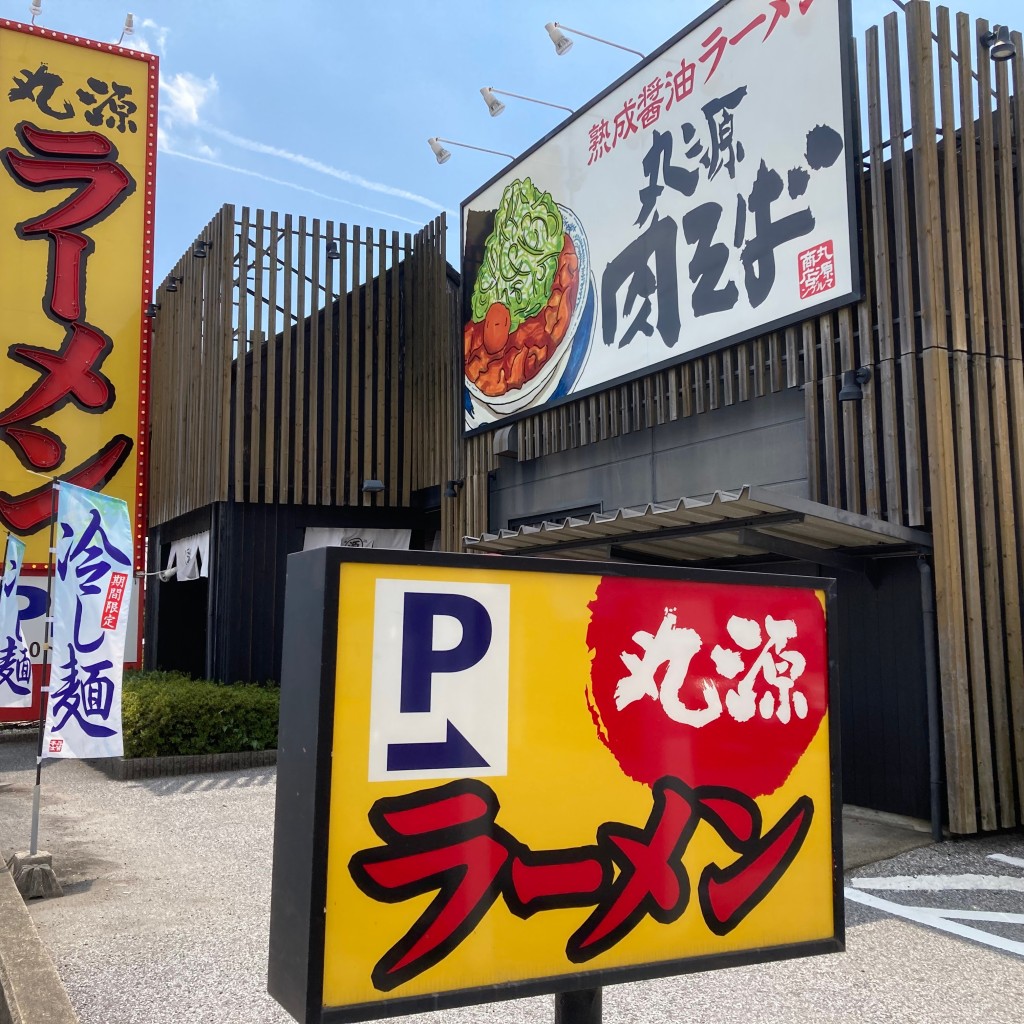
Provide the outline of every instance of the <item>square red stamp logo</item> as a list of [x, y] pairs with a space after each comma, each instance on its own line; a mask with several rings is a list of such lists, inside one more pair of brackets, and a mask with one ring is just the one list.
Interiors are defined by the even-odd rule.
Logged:
[[58, 753], [62, 752], [64, 740], [60, 738], [51, 738], [49, 742], [49, 753]]
[[820, 295], [836, 286], [834, 248], [832, 239], [801, 252], [798, 256], [798, 265], [800, 296], [801, 300]]

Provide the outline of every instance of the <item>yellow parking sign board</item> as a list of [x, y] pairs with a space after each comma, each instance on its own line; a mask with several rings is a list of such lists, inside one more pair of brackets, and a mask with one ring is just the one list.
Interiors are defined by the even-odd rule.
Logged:
[[[842, 909], [837, 897], [838, 800], [833, 788], [834, 715], [830, 714], [828, 621], [831, 581], [538, 560], [338, 551], [293, 556], [289, 569], [271, 944], [270, 991], [300, 1020], [356, 1020], [842, 948]], [[313, 699], [307, 658], [317, 658], [321, 690]], [[309, 593], [324, 595], [316, 629]], [[297, 899], [310, 913], [295, 917]]]

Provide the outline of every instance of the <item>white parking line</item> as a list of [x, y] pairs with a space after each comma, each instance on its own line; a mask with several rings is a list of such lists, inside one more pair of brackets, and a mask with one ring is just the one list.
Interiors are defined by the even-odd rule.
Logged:
[[997, 853], [989, 855], [987, 859], [993, 860], [1024, 869], [1024, 859], [1019, 858]]
[[949, 910], [945, 909], [906, 906], [875, 896], [852, 887], [845, 887], [845, 895], [847, 899], [923, 925], [978, 942], [1003, 951], [1024, 957], [1024, 942], [1012, 940], [961, 924], [949, 918], [956, 917], [967, 920], [982, 920], [1003, 923], [1024, 923], [1024, 915]]
[[1024, 878], [1007, 876], [972, 874], [960, 875], [934, 875], [898, 876], [852, 879], [852, 885], [859, 889], [905, 891], [986, 890], [1024, 892]]

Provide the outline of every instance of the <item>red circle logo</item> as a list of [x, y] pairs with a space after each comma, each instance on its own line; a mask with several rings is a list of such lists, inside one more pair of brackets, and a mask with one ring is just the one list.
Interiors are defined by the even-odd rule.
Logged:
[[753, 797], [773, 792], [785, 782], [817, 732], [828, 705], [827, 644], [824, 610], [816, 592], [811, 589], [604, 577], [591, 604], [587, 646], [592, 650], [590, 708], [600, 737], [628, 776], [650, 786], [663, 775], [675, 776], [693, 787], [708, 785], [733, 787]]

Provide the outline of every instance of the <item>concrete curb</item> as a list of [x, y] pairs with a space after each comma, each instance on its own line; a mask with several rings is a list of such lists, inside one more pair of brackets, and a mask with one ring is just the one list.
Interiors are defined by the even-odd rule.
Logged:
[[54, 965], [40, 938], [26, 906], [8, 870], [0, 864], [0, 920], [3, 924], [0, 934], [0, 1024], [78, 1024], [78, 1019]]
[[277, 749], [271, 750], [199, 755], [188, 755], [142, 758], [110, 758], [85, 761], [90, 766], [117, 781], [125, 781], [271, 766], [277, 763]]

